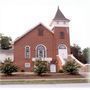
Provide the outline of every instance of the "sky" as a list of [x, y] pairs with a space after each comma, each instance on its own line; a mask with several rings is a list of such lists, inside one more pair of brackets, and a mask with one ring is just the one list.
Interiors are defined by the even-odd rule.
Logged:
[[83, 49], [87, 47], [90, 47], [90, 14], [90, 0], [0, 0], [0, 33], [1, 33], [5, 35], [10, 36], [13, 40], [13, 41], [18, 37], [22, 35], [29, 30], [40, 23], [40, 22], [44, 24], [46, 27], [50, 27], [49, 26], [56, 13], [58, 6], [66, 18], [70, 19], [69, 27], [70, 31], [70, 39], [71, 45], [76, 44], [77, 44]]

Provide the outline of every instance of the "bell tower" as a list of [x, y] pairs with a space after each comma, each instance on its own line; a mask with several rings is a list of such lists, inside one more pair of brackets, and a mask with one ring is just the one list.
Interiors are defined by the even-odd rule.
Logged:
[[69, 53], [70, 55], [70, 43], [69, 30], [69, 22], [70, 20], [65, 17], [59, 8], [58, 6], [57, 11], [54, 18], [53, 19], [51, 23], [51, 27], [53, 27], [52, 32], [53, 30], [55, 41], [54, 39], [55, 43], [56, 51], [56, 55], [60, 55], [61, 57], [66, 59], [68, 55]]
[[69, 22], [70, 20], [65, 17], [61, 11], [60, 12], [59, 5], [55, 16], [52, 21], [50, 26], [57, 27], [69, 27]]

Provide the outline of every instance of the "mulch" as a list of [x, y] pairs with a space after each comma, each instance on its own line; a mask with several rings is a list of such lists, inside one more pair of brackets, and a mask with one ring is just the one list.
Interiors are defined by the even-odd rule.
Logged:
[[0, 79], [57, 79], [60, 78], [58, 79], [63, 78], [86, 78], [84, 77], [83, 76], [79, 74], [75, 75], [71, 75], [64, 73], [46, 73], [41, 76], [39, 76], [35, 74], [15, 74], [11, 76], [1, 75], [0, 74]]

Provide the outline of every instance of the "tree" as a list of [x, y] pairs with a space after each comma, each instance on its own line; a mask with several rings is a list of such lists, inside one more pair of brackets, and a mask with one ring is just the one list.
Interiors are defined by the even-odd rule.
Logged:
[[0, 45], [1, 43], [2, 35], [4, 35], [0, 33]]
[[80, 46], [79, 46], [75, 44], [72, 46], [71, 47], [71, 54], [73, 54], [73, 56], [81, 62], [84, 63], [86, 63], [81, 49]]
[[64, 72], [71, 74], [78, 74], [78, 69], [80, 68], [79, 64], [78, 66], [74, 60], [68, 60], [63, 67]]
[[13, 40], [11, 38], [6, 36], [2, 36], [1, 39], [0, 44], [1, 42], [1, 48], [3, 49], [7, 49], [11, 48], [11, 43], [9, 42]]
[[86, 48], [83, 50], [83, 54], [85, 63], [90, 63], [90, 48]]
[[2, 62], [0, 65], [0, 69], [1, 73], [4, 73], [6, 75], [12, 75], [13, 72], [17, 72], [18, 71], [18, 67], [11, 62], [10, 58], [6, 59], [3, 64]]
[[75, 45], [71, 46], [71, 54], [73, 54], [75, 58], [79, 59], [79, 56], [82, 54], [81, 49], [78, 45], [74, 44]]
[[38, 74], [38, 75], [42, 75], [42, 73], [46, 73], [48, 70], [48, 63], [45, 61], [37, 60], [35, 63], [34, 72]]

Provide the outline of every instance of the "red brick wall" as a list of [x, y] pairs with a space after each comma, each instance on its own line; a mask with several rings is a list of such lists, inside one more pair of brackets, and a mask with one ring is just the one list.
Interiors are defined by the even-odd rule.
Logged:
[[[56, 51], [55, 49], [56, 53], [57, 56], [58, 52], [58, 46], [62, 43], [66, 45], [67, 46], [68, 54], [70, 54], [70, 41], [69, 32], [69, 28], [67, 27], [55, 27], [54, 29], [53, 27], [55, 41], [56, 45]], [[65, 34], [65, 38], [63, 39], [60, 38], [60, 32], [64, 32]]]
[[[54, 33], [53, 33], [48, 30], [44, 26], [40, 24], [41, 25], [39, 25], [32, 30], [21, 38], [14, 43], [14, 63], [18, 65], [20, 68], [20, 69], [24, 69], [26, 71], [32, 71], [33, 67], [33, 65], [32, 58], [35, 57], [35, 49], [37, 45], [42, 44], [45, 46], [46, 46], [47, 50], [47, 57], [52, 57], [53, 61], [52, 62], [54, 61], [55, 63], [56, 58], [57, 53], [58, 55], [58, 45], [60, 45], [62, 41], [68, 48], [68, 53], [70, 53], [70, 44], [69, 37], [69, 33], [67, 33], [68, 26], [67, 28], [54, 28]], [[30, 59], [28, 60], [25, 59], [24, 50], [26, 49], [24, 49], [26, 45], [29, 45], [30, 47]], [[58, 35], [60, 31], [64, 31], [65, 33], [65, 38], [64, 40], [60, 39], [59, 35]], [[44, 35], [42, 36], [38, 36], [38, 29], [41, 28], [44, 30]], [[26, 69], [25, 67], [25, 63], [27, 63], [28, 61], [31, 65], [30, 69]]]
[[[30, 64], [33, 65], [32, 62], [32, 58], [35, 57], [35, 52], [36, 54], [35, 49], [38, 44], [44, 44], [42, 45], [46, 46], [47, 50], [48, 54], [47, 52], [47, 57], [49, 57], [56, 58], [54, 57], [53, 48], [54, 48], [53, 43], [53, 33], [52, 33], [46, 29], [46, 28], [41, 25], [40, 25], [38, 26], [31, 31], [26, 35], [19, 40], [15, 42], [14, 47], [14, 63], [15, 63], [19, 66], [21, 67], [19, 68], [24, 68], [25, 70], [25, 66], [23, 65], [27, 62], [28, 62], [32, 63]], [[30, 55], [31, 53], [30, 57], [30, 60], [25, 60], [24, 49], [26, 45], [29, 45], [30, 47], [30, 52], [31, 50]], [[42, 36], [38, 36], [38, 28], [42, 28], [44, 31], [44, 35]], [[30, 71], [33, 69], [31, 68], [30, 67], [31, 70]]]

